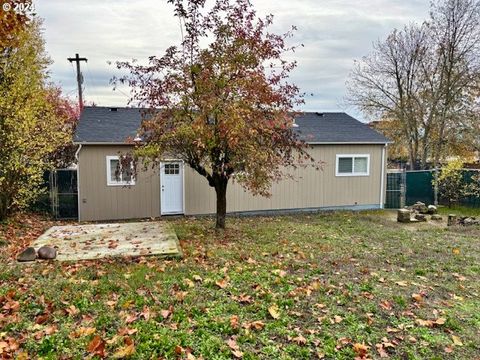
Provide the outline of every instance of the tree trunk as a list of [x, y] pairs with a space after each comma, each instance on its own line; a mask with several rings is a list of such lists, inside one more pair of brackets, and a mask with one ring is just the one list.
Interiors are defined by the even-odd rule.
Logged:
[[220, 178], [222, 179], [217, 180], [215, 185], [216, 197], [216, 225], [216, 229], [225, 229], [226, 205], [226, 195], [227, 189], [228, 179]]
[[0, 221], [4, 220], [7, 217], [9, 208], [9, 204], [8, 197], [4, 195], [0, 194]]

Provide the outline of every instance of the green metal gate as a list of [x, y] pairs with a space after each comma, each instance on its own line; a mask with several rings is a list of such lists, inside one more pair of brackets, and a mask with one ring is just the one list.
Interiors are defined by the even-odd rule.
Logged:
[[405, 185], [406, 173], [400, 170], [398, 171], [391, 171], [387, 172], [387, 180], [386, 195], [385, 208], [396, 209], [401, 208], [405, 206], [405, 191], [406, 187]]
[[50, 191], [51, 207], [53, 215], [58, 219], [78, 219], [78, 199], [77, 176], [77, 170], [73, 169], [58, 169], [51, 172], [49, 181], [50, 187]]

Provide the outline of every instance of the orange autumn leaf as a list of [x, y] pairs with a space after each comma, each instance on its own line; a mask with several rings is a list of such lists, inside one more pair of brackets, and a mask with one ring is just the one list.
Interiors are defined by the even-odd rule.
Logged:
[[87, 352], [91, 353], [91, 354], [100, 356], [101, 357], [105, 357], [105, 341], [98, 335], [96, 335], [89, 343], [87, 347]]

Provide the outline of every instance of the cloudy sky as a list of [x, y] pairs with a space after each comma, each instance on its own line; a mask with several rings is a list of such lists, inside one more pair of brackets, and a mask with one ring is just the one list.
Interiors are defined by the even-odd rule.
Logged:
[[[82, 63], [86, 101], [102, 106], [125, 106], [128, 102], [129, 88], [114, 91], [108, 81], [119, 72], [108, 61], [137, 59], [143, 60], [152, 55], [161, 55], [168, 46], [179, 43], [181, 36], [178, 20], [173, 17], [172, 6], [165, 0], [77, 0], [73, 1], [57, 0], [37, 0], [35, 4], [38, 15], [44, 19], [44, 33], [46, 41], [46, 49], [54, 62], [51, 68], [51, 79], [61, 85], [65, 93], [73, 98], [77, 96], [74, 66], [67, 61], [67, 57], [72, 57], [76, 53], [88, 59], [88, 64]], [[345, 93], [345, 82], [354, 61], [369, 52], [375, 40], [384, 38], [391, 30], [413, 21], [421, 21], [428, 16], [428, 0], [251, 0], [260, 15], [272, 13], [275, 17], [272, 32], [286, 32], [293, 24], [299, 28], [293, 41], [306, 45], [294, 54], [299, 66], [292, 75], [292, 79], [305, 92], [313, 95], [307, 97], [302, 111], [346, 111], [358, 117], [363, 118], [356, 110], [346, 107], [343, 100]]]

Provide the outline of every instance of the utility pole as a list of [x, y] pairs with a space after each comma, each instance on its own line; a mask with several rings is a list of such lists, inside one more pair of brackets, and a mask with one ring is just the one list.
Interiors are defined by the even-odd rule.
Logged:
[[78, 53], [76, 53], [74, 58], [67, 58], [68, 61], [72, 63], [72, 62], [76, 62], [77, 74], [77, 79], [79, 98], [79, 103], [80, 111], [84, 110], [83, 109], [83, 96], [82, 92], [83, 76], [80, 70], [80, 62], [83, 61], [87, 62], [87, 58], [81, 58]]

